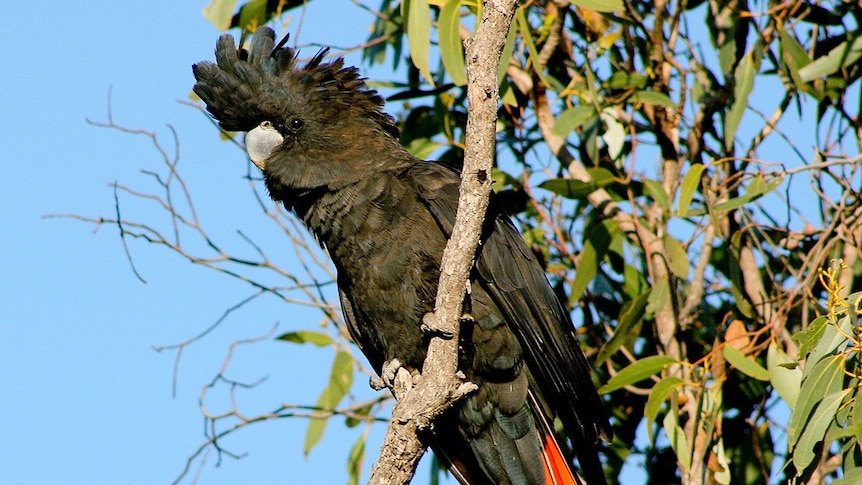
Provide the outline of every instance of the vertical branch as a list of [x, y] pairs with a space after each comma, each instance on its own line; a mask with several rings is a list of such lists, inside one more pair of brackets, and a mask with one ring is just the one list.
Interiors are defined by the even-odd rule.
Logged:
[[369, 485], [404, 484], [409, 482], [426, 447], [420, 439], [420, 432], [429, 427], [435, 418], [466, 394], [475, 389], [475, 385], [464, 382], [457, 375], [459, 325], [466, 288], [487, 207], [491, 184], [491, 173], [495, 152], [495, 139], [498, 98], [497, 67], [517, 4], [515, 0], [485, 1], [482, 18], [474, 36], [466, 41], [466, 58], [468, 81], [467, 93], [469, 105], [466, 133], [465, 157], [459, 194], [459, 203], [453, 231], [444, 251], [434, 312], [426, 317], [424, 323], [437, 336], [431, 339], [421, 378], [415, 387], [402, 390], [397, 377], [394, 391], [398, 400], [385, 437], [379, 460], [373, 471]]

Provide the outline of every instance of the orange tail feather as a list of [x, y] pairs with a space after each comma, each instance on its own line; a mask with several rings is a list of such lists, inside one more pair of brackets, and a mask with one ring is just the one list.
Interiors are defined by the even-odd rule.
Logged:
[[569, 466], [553, 436], [545, 435], [545, 445], [542, 453], [544, 462], [546, 480], [546, 484], [551, 485], [578, 485], [578, 484]]

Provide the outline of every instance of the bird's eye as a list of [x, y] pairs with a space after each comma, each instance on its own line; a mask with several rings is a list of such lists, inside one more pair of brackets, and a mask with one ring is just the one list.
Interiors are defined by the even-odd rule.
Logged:
[[299, 131], [304, 125], [304, 120], [300, 118], [292, 118], [288, 121], [288, 125], [291, 130], [295, 131]]

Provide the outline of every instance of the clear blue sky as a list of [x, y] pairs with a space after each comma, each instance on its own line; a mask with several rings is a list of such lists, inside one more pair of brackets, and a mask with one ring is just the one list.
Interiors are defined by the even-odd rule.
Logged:
[[[210, 325], [228, 308], [252, 293], [246, 285], [190, 264], [167, 251], [133, 240], [131, 244], [137, 267], [149, 284], [141, 284], [130, 270], [114, 226], [106, 226], [94, 235], [92, 226], [71, 220], [43, 219], [50, 213], [114, 216], [113, 191], [107, 184], [116, 181], [140, 188], [153, 187], [141, 169], [159, 170], [161, 162], [148, 140], [90, 126], [84, 120], [106, 121], [108, 91], [112, 87], [113, 115], [117, 124], [156, 131], [169, 149], [173, 146], [166, 124], [173, 124], [180, 139], [180, 165], [195, 194], [198, 212], [228, 245], [243, 246], [236, 229], [256, 234], [259, 219], [244, 180], [246, 162], [238, 149], [217, 141], [215, 130], [199, 113], [176, 102], [187, 98], [193, 83], [190, 64], [212, 57], [218, 31], [200, 14], [206, 2], [8, 2], [4, 5], [0, 33], [4, 47], [0, 128], [0, 196], [2, 200], [0, 242], [0, 414], [4, 421], [0, 435], [0, 483], [7, 485], [40, 484], [170, 484], [203, 439], [203, 421], [196, 402], [202, 386], [216, 374], [232, 340], [260, 335], [279, 322], [281, 331], [310, 327], [320, 315], [287, 308], [272, 298], [263, 298], [230, 317], [216, 332], [187, 351], [180, 367], [177, 397], [171, 396], [173, 353], [156, 353], [151, 346], [178, 343]], [[305, 460], [301, 451], [306, 421], [287, 419], [246, 429], [225, 443], [234, 452], [249, 454], [244, 460], [226, 460], [217, 469], [211, 453], [197, 483], [209, 484], [346, 483], [345, 458], [358, 434], [334, 422], [320, 446]], [[313, 403], [324, 385], [331, 355], [277, 342], [267, 342], [237, 352], [234, 378], [250, 382], [269, 375], [269, 380], [253, 393], [243, 394], [245, 409], [262, 412], [282, 402]], [[363, 42], [371, 18], [349, 2], [339, 2], [337, 8], [312, 1], [299, 38], [300, 42], [324, 42], [347, 46]], [[155, 221], [161, 213], [125, 198], [125, 217]], [[285, 244], [282, 257], [289, 258], [293, 251]], [[368, 462], [377, 453], [370, 443]]]

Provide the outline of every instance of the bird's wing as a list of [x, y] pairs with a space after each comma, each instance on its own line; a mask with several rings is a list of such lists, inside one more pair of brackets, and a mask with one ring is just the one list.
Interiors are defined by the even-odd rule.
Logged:
[[[591, 369], [576, 339], [570, 316], [554, 293], [541, 267], [508, 217], [493, 206], [493, 199], [486, 220], [475, 266], [474, 280], [481, 284], [503, 313], [511, 330], [520, 343], [534, 382], [531, 391], [539, 402], [538, 408], [549, 408], [563, 423], [588, 483], [604, 483], [604, 476], [596, 452], [598, 439], [610, 440], [611, 432], [602, 404], [591, 378]], [[455, 170], [442, 164], [428, 162], [414, 166], [413, 171], [420, 194], [445, 234], [449, 236], [454, 225], [459, 179]], [[544, 416], [552, 422], [554, 416]]]

